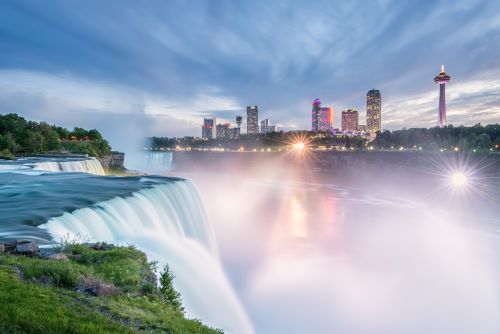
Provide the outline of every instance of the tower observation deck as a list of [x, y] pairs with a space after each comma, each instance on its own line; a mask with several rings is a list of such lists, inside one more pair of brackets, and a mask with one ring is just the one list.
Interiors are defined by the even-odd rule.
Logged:
[[444, 65], [442, 65], [441, 70], [441, 72], [434, 78], [434, 82], [440, 85], [439, 106], [438, 121], [439, 127], [443, 127], [446, 126], [446, 112], [445, 89], [445, 85], [451, 80], [451, 76], [446, 73], [445, 70]]

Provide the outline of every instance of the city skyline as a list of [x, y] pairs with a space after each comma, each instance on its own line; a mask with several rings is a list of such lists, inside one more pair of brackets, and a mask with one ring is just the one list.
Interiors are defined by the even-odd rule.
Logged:
[[[396, 2], [392, 1], [360, 2], [320, 1], [310, 4], [295, 2], [290, 3], [202, 1], [198, 3], [155, 2], [148, 6], [126, 1], [120, 3], [91, 1], [68, 6], [63, 0], [44, 3], [5, 0], [0, 3], [0, 42], [6, 47], [0, 58], [0, 111], [17, 113], [31, 119], [72, 127], [78, 125], [101, 130], [116, 147], [123, 148], [129, 140], [147, 135], [199, 135], [200, 119], [212, 115], [223, 121], [232, 121], [235, 113], [242, 114], [249, 103], [256, 103], [280, 129], [309, 129], [310, 117], [304, 110], [310, 110], [310, 99], [322, 95], [324, 104], [334, 106], [337, 112], [352, 107], [364, 111], [366, 91], [373, 86], [383, 92], [384, 128], [392, 130], [404, 127], [430, 127], [436, 124], [436, 86], [428, 79], [434, 76], [436, 67], [443, 64], [453, 73], [454, 81], [447, 95], [447, 122], [456, 125], [492, 124], [500, 120], [500, 65], [498, 61], [500, 53], [500, 3], [494, 0], [441, 2], [419, 1]], [[333, 127], [339, 127], [339, 117], [335, 117]]]

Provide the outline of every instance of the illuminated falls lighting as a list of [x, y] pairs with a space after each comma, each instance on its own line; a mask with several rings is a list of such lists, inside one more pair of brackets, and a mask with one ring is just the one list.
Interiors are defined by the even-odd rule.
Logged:
[[288, 148], [289, 152], [299, 159], [303, 160], [308, 158], [312, 153], [312, 149], [310, 145], [311, 139], [305, 132], [298, 132], [290, 136], [285, 143]]
[[294, 149], [299, 150], [304, 150], [305, 146], [306, 145], [302, 142], [298, 142], [292, 145]]
[[495, 201], [487, 195], [490, 193], [490, 188], [495, 186], [500, 179], [500, 177], [492, 172], [489, 168], [493, 163], [487, 159], [487, 155], [479, 159], [472, 151], [468, 152], [459, 151], [453, 154], [442, 153], [429, 160], [429, 167], [421, 171], [434, 175], [436, 182], [436, 186], [432, 189], [428, 195], [432, 193], [440, 193], [445, 197], [451, 200], [455, 200], [459, 199], [468, 202], [478, 196], [488, 202], [492, 203]]
[[452, 185], [458, 187], [462, 187], [466, 185], [467, 183], [467, 176], [465, 173], [458, 171], [460, 172], [456, 172], [451, 175], [451, 181]]

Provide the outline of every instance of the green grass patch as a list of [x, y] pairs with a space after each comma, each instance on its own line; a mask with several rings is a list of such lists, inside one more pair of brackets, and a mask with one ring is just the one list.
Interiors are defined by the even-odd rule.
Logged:
[[107, 333], [111, 332], [122, 333], [133, 333], [137, 331], [109, 318], [79, 302], [77, 293], [60, 288], [39, 286], [35, 284], [22, 282], [15, 271], [6, 267], [0, 267], [0, 332], [11, 333]]
[[[221, 333], [222, 331], [207, 327], [198, 320], [186, 319], [183, 313], [162, 300], [154, 271], [154, 265], [148, 262], [146, 255], [133, 247], [116, 247], [108, 246], [103, 250], [96, 250], [84, 245], [64, 245], [60, 251], [68, 256], [68, 260], [51, 260], [42, 258], [19, 256], [8, 254], [0, 255], [0, 333], [139, 333], [143, 332], [164, 333]], [[119, 289], [118, 295], [93, 295], [82, 292], [81, 285], [84, 280], [111, 284]]]
[[146, 255], [132, 247], [117, 247], [107, 250], [95, 250], [84, 245], [73, 245], [66, 247], [65, 251], [70, 254], [71, 261], [77, 264], [92, 268], [94, 275], [120, 288], [123, 292], [132, 293], [139, 293], [143, 291], [143, 286], [153, 275], [147, 259]]

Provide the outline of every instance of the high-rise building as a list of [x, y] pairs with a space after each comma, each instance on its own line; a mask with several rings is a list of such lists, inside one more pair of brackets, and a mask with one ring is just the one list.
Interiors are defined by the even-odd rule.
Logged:
[[226, 124], [218, 124], [216, 127], [217, 138], [231, 138], [232, 136], [232, 132], [230, 128], [230, 124], [228, 123], [224, 123]]
[[315, 132], [318, 131], [329, 131], [333, 129], [333, 112], [334, 112], [332, 107], [321, 107], [321, 100], [318, 98], [313, 101], [312, 106], [312, 117], [311, 130]]
[[312, 117], [311, 130], [314, 131], [318, 131], [319, 127], [319, 117], [321, 106], [321, 100], [318, 98], [317, 98], [313, 101], [312, 106]]
[[367, 102], [366, 127], [368, 132], [375, 133], [378, 131], [381, 131], [381, 95], [379, 90], [373, 89], [367, 92]]
[[441, 128], [445, 126], [446, 126], [446, 114], [445, 91], [445, 85], [451, 80], [451, 76], [447, 74], [446, 74], [445, 70], [444, 65], [442, 65], [440, 74], [434, 78], [434, 82], [439, 84], [440, 86], [439, 106], [438, 119], [438, 123]]
[[358, 127], [359, 117], [358, 111], [353, 109], [349, 109], [342, 111], [342, 118], [341, 125], [342, 131], [358, 131]]
[[205, 139], [215, 139], [216, 137], [216, 119], [217, 118], [214, 117], [210, 118], [206, 118], [204, 119], [204, 123], [202, 127], [202, 138]]
[[322, 107], [319, 109], [318, 118], [318, 124], [317, 129], [320, 131], [331, 131], [333, 128], [333, 121], [334, 111], [332, 107]]
[[264, 119], [266, 120], [261, 121], [261, 133], [267, 133], [274, 132], [276, 131], [276, 127], [274, 125], [270, 125], [268, 119]]
[[358, 124], [358, 131], [364, 132], [368, 132], [367, 125], [363, 124]]
[[258, 134], [259, 132], [258, 119], [258, 107], [256, 106], [248, 106], [247, 109], [247, 134]]

